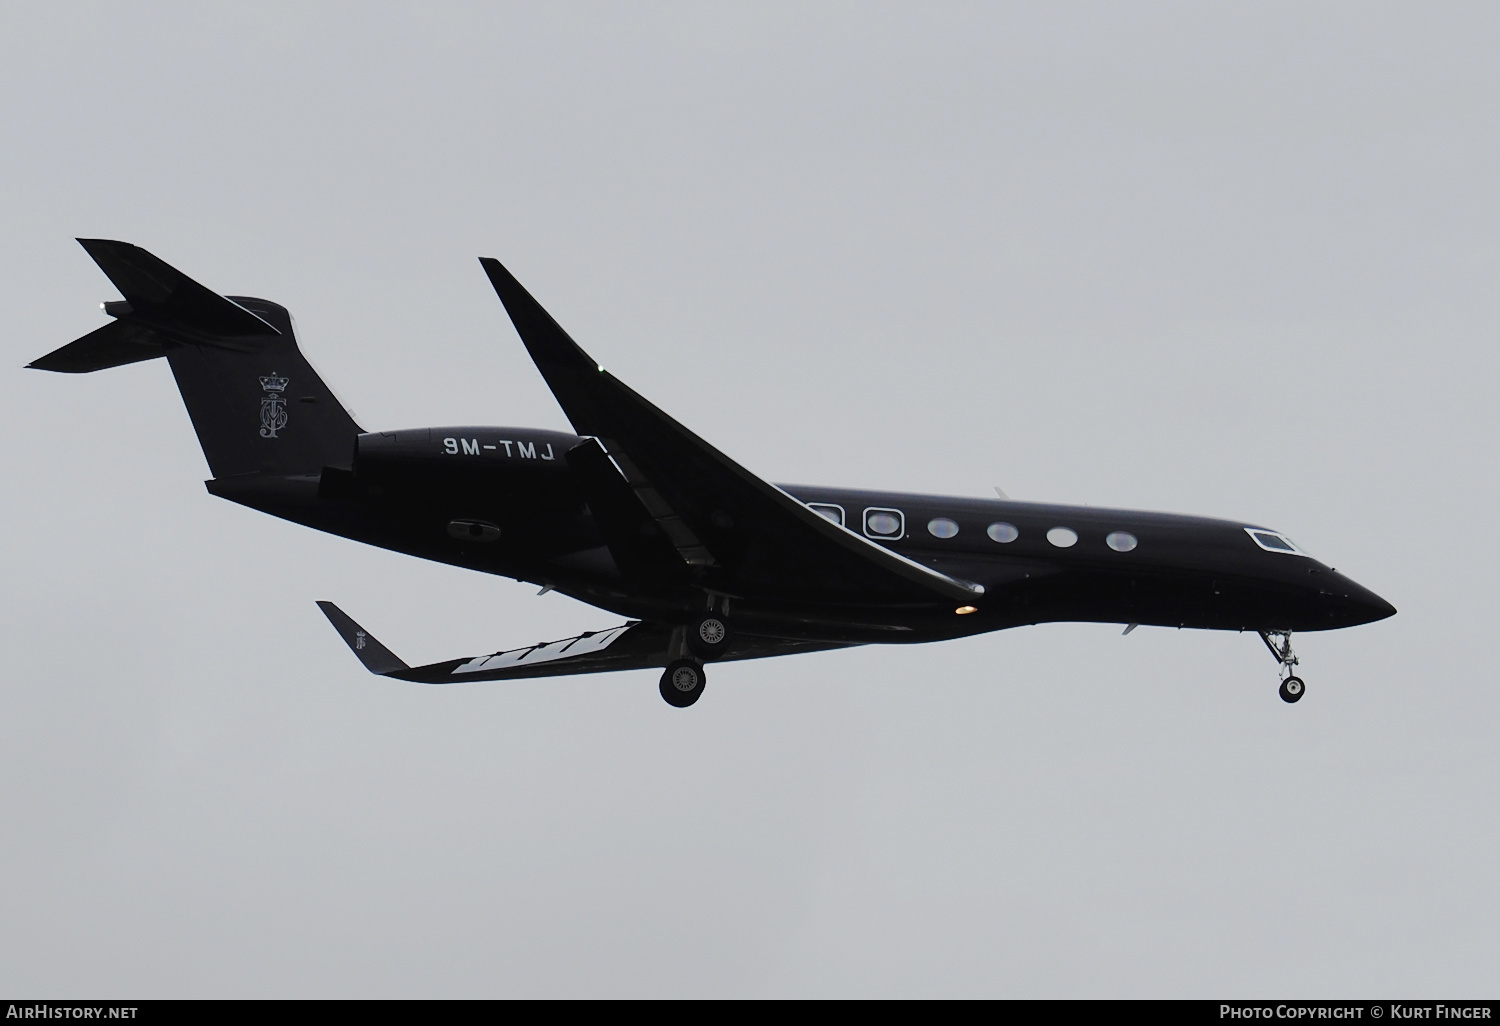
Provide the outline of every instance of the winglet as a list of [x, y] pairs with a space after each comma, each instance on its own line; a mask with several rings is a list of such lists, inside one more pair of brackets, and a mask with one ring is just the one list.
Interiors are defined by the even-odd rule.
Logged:
[[410, 669], [408, 665], [393, 654], [333, 603], [328, 601], [317, 601], [318, 606], [366, 669], [377, 675], [387, 675]]
[[[480, 262], [536, 366], [576, 430], [582, 435], [599, 435], [609, 433], [593, 408], [600, 399], [598, 382], [592, 379], [609, 377], [602, 366], [596, 363], [498, 260], [484, 256]], [[628, 397], [635, 394], [620, 382], [618, 386]]]

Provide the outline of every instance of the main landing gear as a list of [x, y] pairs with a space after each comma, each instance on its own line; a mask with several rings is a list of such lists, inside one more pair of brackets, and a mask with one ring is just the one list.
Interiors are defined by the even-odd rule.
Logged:
[[692, 705], [701, 697], [706, 681], [706, 676], [702, 662], [690, 659], [678, 659], [668, 665], [661, 676], [659, 688], [662, 697], [668, 704], [678, 708], [685, 708]]
[[664, 700], [674, 707], [683, 708], [693, 705], [701, 695], [706, 681], [704, 664], [727, 655], [732, 637], [728, 617], [728, 597], [710, 594], [707, 612], [672, 632], [667, 653], [668, 663], [660, 680], [659, 690]]
[[713, 612], [700, 617], [689, 626], [686, 635], [687, 648], [702, 659], [711, 660], [720, 657], [728, 650], [730, 635], [727, 618]]
[[1284, 702], [1295, 703], [1303, 697], [1306, 687], [1304, 681], [1293, 672], [1299, 661], [1291, 647], [1291, 631], [1259, 631], [1259, 635], [1278, 663], [1282, 679], [1279, 690], [1279, 695]]

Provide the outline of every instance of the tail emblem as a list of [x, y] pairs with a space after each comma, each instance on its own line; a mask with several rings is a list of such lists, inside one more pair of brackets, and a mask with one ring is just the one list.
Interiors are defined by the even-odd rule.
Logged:
[[285, 427], [288, 419], [286, 405], [283, 397], [289, 382], [288, 378], [279, 376], [273, 371], [269, 376], [261, 376], [259, 380], [266, 395], [260, 402], [260, 436], [264, 438], [276, 438], [278, 431]]
[[367, 643], [367, 637], [366, 632], [361, 629], [356, 631], [356, 649], [361, 650], [365, 648]]

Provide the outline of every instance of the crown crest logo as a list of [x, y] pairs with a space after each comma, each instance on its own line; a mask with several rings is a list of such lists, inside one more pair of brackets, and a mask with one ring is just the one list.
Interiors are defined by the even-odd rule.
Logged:
[[287, 405], [283, 395], [287, 388], [290, 379], [278, 375], [273, 371], [268, 375], [258, 377], [265, 393], [260, 402], [260, 422], [259, 435], [264, 438], [277, 438], [280, 430], [286, 426], [288, 419]]

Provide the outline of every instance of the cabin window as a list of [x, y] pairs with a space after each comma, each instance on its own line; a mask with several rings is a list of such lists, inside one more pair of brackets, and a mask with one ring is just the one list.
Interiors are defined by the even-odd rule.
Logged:
[[927, 528], [930, 534], [941, 539], [948, 539], [956, 536], [959, 532], [959, 526], [954, 520], [944, 517], [939, 517], [928, 521]]
[[864, 512], [864, 529], [866, 534], [871, 537], [892, 539], [899, 538], [904, 534], [904, 515], [900, 510], [879, 508], [867, 508]]
[[1019, 537], [1019, 531], [1014, 525], [1004, 522], [990, 524], [986, 532], [989, 538], [998, 543], [1005, 544], [1012, 542]]
[[1046, 535], [1048, 542], [1057, 547], [1067, 548], [1076, 544], [1078, 540], [1078, 534], [1070, 528], [1059, 526], [1048, 530]]
[[1109, 534], [1105, 539], [1108, 546], [1115, 551], [1123, 553], [1131, 551], [1139, 544], [1137, 539], [1131, 532], [1117, 531]]
[[1286, 554], [1307, 555], [1287, 537], [1278, 533], [1259, 529], [1245, 528], [1246, 532], [1257, 545], [1264, 550]]
[[810, 503], [809, 507], [822, 516], [834, 523], [843, 526], [845, 521], [845, 512], [842, 506], [834, 504]]

